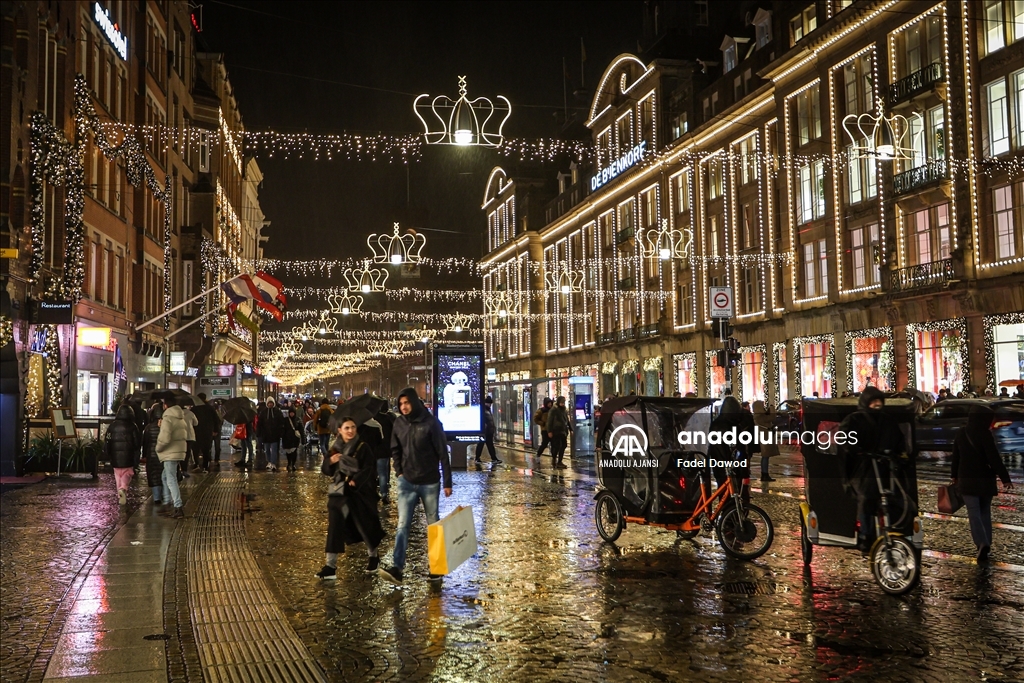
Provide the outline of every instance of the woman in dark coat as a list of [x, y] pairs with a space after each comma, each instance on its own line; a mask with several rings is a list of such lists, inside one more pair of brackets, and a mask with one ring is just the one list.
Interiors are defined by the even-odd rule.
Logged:
[[134, 474], [134, 469], [139, 462], [141, 442], [139, 431], [136, 425], [134, 412], [128, 403], [122, 403], [116, 414], [115, 419], [107, 430], [105, 441], [106, 456], [113, 466], [117, 491], [120, 505], [124, 505], [127, 501], [126, 495], [128, 486]]
[[1005, 491], [1013, 487], [1008, 471], [999, 453], [990, 428], [994, 413], [989, 409], [981, 406], [972, 408], [968, 416], [968, 423], [955, 437], [953, 448], [951, 470], [953, 483], [957, 485], [967, 508], [971, 534], [978, 551], [977, 559], [980, 563], [988, 560], [992, 536], [991, 503], [993, 497], [998, 494], [996, 477], [1002, 480]]
[[322, 580], [332, 580], [336, 578], [337, 555], [344, 552], [345, 545], [366, 541], [369, 551], [367, 573], [376, 572], [379, 564], [378, 547], [384, 536], [377, 510], [377, 486], [376, 457], [371, 448], [358, 437], [356, 421], [350, 417], [340, 419], [337, 429], [337, 436], [323, 462], [322, 473], [333, 478], [328, 490], [328, 509], [329, 521], [326, 548], [326, 565], [315, 575]]
[[146, 471], [147, 481], [152, 491], [154, 505], [160, 505], [162, 500], [162, 465], [156, 451], [156, 445], [159, 435], [163, 411], [161, 407], [157, 407], [150, 411], [148, 422], [142, 436], [142, 454], [146, 461]]
[[297, 414], [296, 409], [293, 407], [288, 410], [288, 416], [282, 432], [281, 440], [282, 448], [287, 458], [287, 471], [293, 471], [298, 470], [296, 465], [298, 450], [304, 441], [304, 426]]

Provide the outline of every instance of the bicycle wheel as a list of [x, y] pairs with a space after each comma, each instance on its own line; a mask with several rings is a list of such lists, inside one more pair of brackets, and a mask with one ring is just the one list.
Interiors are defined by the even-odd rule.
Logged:
[[597, 495], [595, 506], [595, 522], [599, 534], [605, 541], [614, 542], [621, 535], [625, 524], [621, 507], [614, 495], [608, 491], [603, 491]]
[[733, 504], [721, 512], [716, 529], [719, 542], [727, 553], [739, 559], [749, 560], [757, 558], [766, 552], [773, 542], [774, 532], [772, 523], [767, 513], [756, 505], [747, 504], [742, 511]]
[[876, 581], [885, 592], [892, 595], [901, 595], [911, 590], [919, 582], [921, 565], [915, 547], [902, 536], [890, 533], [887, 544], [885, 536], [878, 536], [869, 553], [872, 573]]

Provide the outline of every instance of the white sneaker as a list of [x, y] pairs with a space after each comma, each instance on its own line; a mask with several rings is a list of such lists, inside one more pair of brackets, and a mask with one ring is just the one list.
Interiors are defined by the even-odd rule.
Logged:
[[268, 472], [273, 470], [273, 465], [269, 463], [266, 466], [266, 471], [268, 471]]
[[125, 505], [127, 501], [126, 500], [126, 489], [118, 489], [118, 497], [120, 505]]

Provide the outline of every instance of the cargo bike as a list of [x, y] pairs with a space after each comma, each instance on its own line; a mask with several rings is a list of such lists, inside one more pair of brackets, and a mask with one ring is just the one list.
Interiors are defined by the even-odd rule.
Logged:
[[[878, 505], [872, 516], [877, 538], [867, 551], [872, 573], [882, 590], [889, 594], [900, 595], [912, 589], [920, 579], [923, 532], [918, 506], [914, 428], [916, 409], [913, 401], [905, 398], [887, 397], [883, 411], [895, 421], [904, 437], [903, 452], [886, 452], [865, 454], [871, 461], [865, 472], [874, 477], [879, 492]], [[863, 538], [870, 537], [858, 524], [856, 496], [850, 493], [846, 480], [846, 462], [838, 441], [845, 439], [834, 438], [842, 421], [858, 409], [857, 398], [804, 400], [803, 405], [804, 430], [815, 435], [812, 443], [801, 443], [805, 478], [805, 502], [801, 503], [801, 548], [804, 565], [811, 565], [814, 545], [856, 549]]]
[[605, 541], [614, 543], [629, 523], [658, 527], [676, 531], [681, 538], [690, 539], [701, 533], [716, 533], [719, 542], [728, 555], [747, 560], [757, 558], [770, 549], [774, 536], [773, 523], [764, 510], [750, 503], [743, 491], [750, 481], [740, 479], [735, 467], [716, 468], [717, 487], [713, 487], [706, 444], [681, 444], [680, 433], [688, 432], [694, 441], [698, 432], [706, 436], [712, 421], [713, 400], [630, 396], [611, 400], [602, 405], [598, 428], [596, 461], [599, 484], [595, 502], [595, 521], [598, 532]]

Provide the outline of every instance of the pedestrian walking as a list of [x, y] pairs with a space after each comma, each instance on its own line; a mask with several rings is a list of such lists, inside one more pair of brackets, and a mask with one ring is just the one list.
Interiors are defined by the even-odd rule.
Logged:
[[187, 451], [184, 466], [187, 472], [189, 468], [189, 463], [191, 460], [192, 465], [191, 472], [203, 472], [200, 462], [199, 450], [196, 438], [196, 428], [198, 425], [198, 419], [192, 411], [192, 406], [183, 406], [183, 418], [186, 424], [187, 436]]
[[[496, 432], [496, 428], [493, 415], [493, 399], [490, 395], [484, 398], [483, 415], [483, 442], [488, 451], [491, 461], [500, 464], [502, 461], [497, 457], [494, 443], [494, 439]], [[481, 462], [480, 451], [478, 445], [475, 460], [478, 464]]]
[[128, 403], [122, 403], [117, 412], [114, 420], [107, 430], [105, 438], [105, 455], [111, 463], [114, 470], [116, 487], [120, 506], [127, 503], [127, 490], [139, 461], [140, 457], [141, 440], [139, 431], [136, 425], [134, 412]]
[[547, 421], [553, 402], [550, 398], [544, 398], [541, 407], [533, 416], [533, 422], [539, 427], [541, 435], [541, 442], [537, 451], [537, 457], [540, 457], [545, 449], [551, 444], [547, 427]]
[[366, 543], [368, 550], [367, 573], [377, 572], [379, 565], [378, 547], [384, 536], [377, 509], [376, 457], [369, 445], [360, 438], [356, 418], [344, 417], [337, 428], [337, 436], [323, 460], [321, 471], [332, 479], [328, 489], [328, 531], [326, 545], [326, 564], [315, 576], [323, 580], [335, 580], [338, 555], [344, 552], [346, 544]]
[[[410, 387], [400, 392], [398, 401], [400, 416], [396, 419], [391, 441], [391, 449], [398, 490], [398, 517], [392, 568], [380, 568], [380, 576], [396, 585], [402, 585], [410, 523], [418, 502], [422, 502], [428, 525], [438, 521], [438, 499], [443, 477], [444, 496], [449, 497], [452, 492], [451, 464], [443, 427], [425, 407], [414, 389]], [[430, 574], [431, 580], [441, 578]]]
[[287, 471], [297, 471], [297, 466], [296, 462], [299, 449], [304, 442], [304, 435], [302, 422], [297, 413], [295, 408], [291, 407], [288, 411], [288, 415], [284, 429], [282, 430], [281, 445], [287, 459]]
[[185, 460], [188, 449], [188, 425], [185, 418], [186, 411], [179, 405], [171, 405], [169, 400], [165, 400], [159, 435], [156, 448], [159, 458], [163, 465], [162, 483], [165, 491], [169, 492], [174, 509], [172, 514], [173, 518], [183, 518], [183, 504], [177, 478], [177, 470], [180, 464]]
[[209, 470], [210, 464], [213, 459], [213, 445], [215, 439], [219, 441], [219, 434], [221, 419], [214, 408], [206, 402], [206, 394], [201, 392], [197, 396], [198, 400], [191, 410], [197, 421], [195, 429], [197, 448], [197, 454], [201, 456], [203, 462], [198, 466], [202, 470]]
[[1011, 490], [1013, 485], [1006, 467], [999, 453], [990, 426], [995, 413], [986, 407], [977, 406], [970, 409], [967, 425], [960, 430], [954, 440], [951, 467], [952, 483], [957, 486], [967, 509], [971, 536], [977, 548], [977, 562], [986, 562], [989, 558], [992, 540], [991, 502], [993, 497], [998, 494], [996, 479], [1002, 480], [1004, 491]]
[[330, 418], [336, 407], [325, 397], [321, 402], [320, 406], [316, 413], [315, 419], [316, 431], [319, 441], [320, 451], [326, 456], [329, 448], [331, 436]]
[[150, 411], [147, 424], [142, 434], [142, 454], [146, 462], [147, 485], [151, 488], [154, 506], [169, 502], [169, 492], [167, 499], [163, 495], [162, 479], [163, 473], [163, 467], [156, 449], [159, 436], [163, 411], [162, 407], [156, 407]]
[[[753, 417], [755, 425], [760, 432], [774, 435], [773, 417], [762, 400], [756, 400], [753, 404]], [[759, 443], [761, 462], [761, 468], [760, 481], [765, 482], [771, 482], [776, 480], [770, 476], [769, 467], [770, 458], [781, 454], [773, 436], [770, 443]]]
[[281, 412], [276, 406], [276, 401], [272, 398], [268, 398], [265, 405], [259, 409], [257, 417], [257, 436], [262, 442], [267, 460], [266, 470], [273, 472], [278, 472], [280, 440], [285, 427], [285, 419]]
[[252, 439], [255, 432], [255, 425], [252, 420], [248, 423], [235, 425], [235, 430], [232, 437], [238, 439], [241, 453], [240, 459], [233, 464], [237, 467], [253, 467], [255, 463], [255, 456]]
[[555, 406], [550, 409], [547, 416], [547, 434], [550, 440], [551, 444], [554, 467], [561, 469], [566, 468], [563, 459], [567, 443], [569, 427], [569, 419], [564, 396], [558, 396]]

